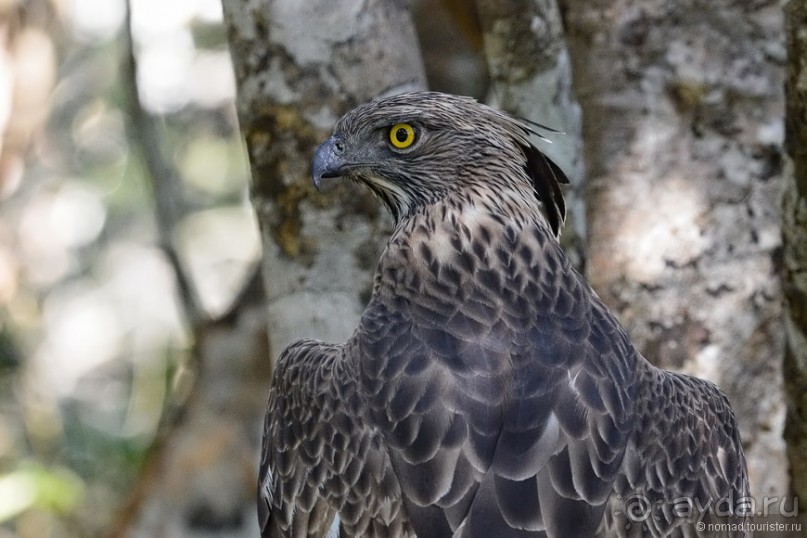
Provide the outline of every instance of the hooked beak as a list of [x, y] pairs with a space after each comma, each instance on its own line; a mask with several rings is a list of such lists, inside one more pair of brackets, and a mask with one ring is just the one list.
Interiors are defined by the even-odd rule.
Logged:
[[317, 190], [321, 190], [322, 179], [340, 178], [343, 174], [343, 169], [346, 163], [342, 156], [344, 152], [343, 142], [334, 136], [332, 136], [327, 140], [321, 144], [315, 153], [312, 164], [312, 171], [313, 181]]

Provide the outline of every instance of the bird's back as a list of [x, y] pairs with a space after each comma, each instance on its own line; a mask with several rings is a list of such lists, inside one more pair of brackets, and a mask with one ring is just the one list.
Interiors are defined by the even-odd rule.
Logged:
[[417, 531], [426, 536], [579, 536], [743, 536], [729, 532], [699, 532], [698, 524], [739, 521], [718, 516], [734, 510], [749, 491], [738, 427], [727, 399], [711, 382], [655, 368], [638, 353], [617, 321], [571, 265], [545, 228], [525, 220], [519, 228], [514, 219], [496, 230], [494, 216], [482, 208], [461, 213], [435, 212], [404, 234], [394, 236], [380, 264], [374, 297], [363, 318], [359, 348], [363, 388], [373, 422], [385, 439], [410, 520]]
[[395, 233], [379, 265], [374, 293], [355, 338], [361, 366], [361, 391], [369, 404], [371, 421], [385, 439], [412, 525], [420, 535], [431, 537], [538, 537], [593, 536], [603, 514], [634, 423], [635, 363], [640, 359], [624, 332], [563, 254], [552, 234], [535, 213], [511, 208], [512, 219], [504, 220], [488, 200], [503, 199], [488, 195], [414, 217]]

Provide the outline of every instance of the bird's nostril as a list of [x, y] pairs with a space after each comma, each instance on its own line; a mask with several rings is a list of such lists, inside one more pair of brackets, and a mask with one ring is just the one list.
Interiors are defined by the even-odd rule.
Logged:
[[341, 142], [335, 142], [334, 146], [334, 151], [336, 154], [340, 154], [344, 152], [344, 144]]

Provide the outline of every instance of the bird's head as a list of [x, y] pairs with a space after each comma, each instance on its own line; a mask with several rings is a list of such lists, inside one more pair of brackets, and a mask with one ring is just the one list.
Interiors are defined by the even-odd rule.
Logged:
[[569, 183], [563, 172], [532, 144], [529, 137], [534, 132], [530, 127], [510, 116], [469, 98], [433, 92], [413, 92], [382, 98], [357, 107], [339, 120], [331, 137], [318, 148], [313, 161], [313, 180], [318, 189], [326, 179], [343, 177], [365, 184], [389, 209], [397, 222], [419, 208], [440, 201], [451, 193], [485, 192], [492, 193], [515, 189], [534, 193], [554, 234], [558, 235], [565, 216], [565, 205], [559, 183]]

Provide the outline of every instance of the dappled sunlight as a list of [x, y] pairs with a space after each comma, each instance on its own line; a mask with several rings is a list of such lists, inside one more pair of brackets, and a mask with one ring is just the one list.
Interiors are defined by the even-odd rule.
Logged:
[[74, 37], [78, 39], [93, 42], [112, 38], [119, 30], [123, 23], [125, 12], [125, 0], [69, 0], [65, 12], [66, 22]]
[[111, 298], [88, 283], [64, 287], [49, 294], [43, 305], [43, 329], [46, 336], [33, 352], [31, 366], [38, 375], [38, 383], [43, 393], [55, 398], [63, 397], [70, 394], [78, 380], [94, 368], [113, 358], [121, 345], [122, 333]]
[[133, 34], [139, 57], [138, 74], [143, 105], [149, 110], [162, 113], [174, 111], [192, 103], [210, 107], [219, 106], [234, 99], [235, 87], [228, 51], [224, 48], [218, 51], [204, 51], [197, 48], [192, 31], [192, 23], [197, 20], [209, 23], [221, 22], [221, 3], [217, 0], [174, 0], [167, 2], [160, 0], [137, 0], [132, 2], [132, 14]]
[[[624, 187], [610, 189], [608, 193], [609, 210], [599, 212], [601, 220], [593, 225], [591, 248], [595, 260], [593, 265], [608, 270], [607, 275], [592, 275], [593, 279], [622, 279], [641, 284], [651, 284], [657, 282], [661, 274], [669, 267], [682, 267], [692, 263], [710, 246], [704, 229], [708, 224], [708, 210], [706, 197], [708, 177], [700, 180], [685, 175], [694, 171], [681, 167], [681, 159], [687, 158], [678, 133], [679, 128], [674, 121], [664, 121], [658, 117], [649, 117], [640, 123], [630, 142], [629, 151], [612, 165]], [[609, 240], [599, 241], [600, 233]], [[596, 226], [608, 226], [597, 230]]]
[[260, 241], [253, 211], [246, 207], [235, 208], [227, 207], [197, 213], [185, 220], [178, 231], [179, 247], [185, 258], [194, 279], [209, 311], [220, 314], [229, 306], [233, 296], [243, 284], [244, 280], [260, 252]]
[[153, 38], [150, 45], [143, 47], [139, 54], [138, 75], [140, 86], [140, 98], [147, 109], [157, 112], [168, 112], [177, 110], [188, 103], [188, 97], [185, 84], [194, 58], [194, 48], [193, 39], [188, 30]]
[[630, 244], [629, 252], [624, 253], [625, 261], [624, 267], [626, 278], [640, 282], [650, 283], [655, 281], [668, 265], [683, 266], [694, 261], [708, 246], [705, 237], [701, 232], [702, 221], [706, 210], [702, 194], [692, 183], [676, 177], [669, 177], [653, 183], [647, 190], [646, 198], [623, 215], [620, 236], [626, 237], [623, 244]]

